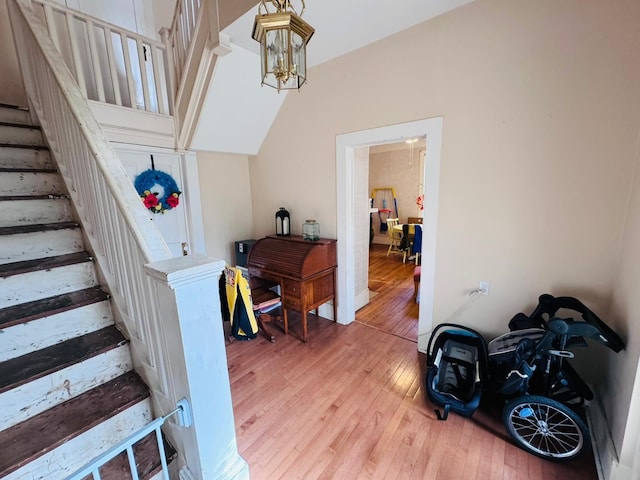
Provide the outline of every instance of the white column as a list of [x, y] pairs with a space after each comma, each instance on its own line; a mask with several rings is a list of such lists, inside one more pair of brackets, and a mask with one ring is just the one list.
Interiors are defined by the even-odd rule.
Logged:
[[218, 289], [218, 280], [224, 266], [224, 262], [197, 255], [191, 255], [153, 263], [145, 267], [149, 275], [158, 281], [158, 305], [164, 319], [166, 349], [162, 354], [169, 357], [167, 374], [175, 402], [184, 396], [190, 401], [193, 415], [193, 426], [186, 428], [171, 425], [167, 432], [180, 455], [181, 479], [193, 478], [198, 480], [229, 479], [249, 479], [248, 465], [238, 453], [237, 446]]

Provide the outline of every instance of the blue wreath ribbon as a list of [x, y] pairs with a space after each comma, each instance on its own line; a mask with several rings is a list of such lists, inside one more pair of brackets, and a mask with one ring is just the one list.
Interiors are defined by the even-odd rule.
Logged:
[[[165, 172], [153, 169], [149, 169], [141, 173], [135, 178], [134, 185], [138, 193], [149, 210], [154, 213], [162, 213], [173, 208], [172, 203], [177, 206], [178, 202], [178, 198], [181, 192], [172, 176]], [[153, 192], [156, 186], [162, 187], [163, 191], [161, 197], [159, 192]], [[157, 203], [149, 196], [151, 195], [155, 196]], [[171, 196], [176, 200], [168, 200]], [[155, 205], [150, 204], [155, 203]]]

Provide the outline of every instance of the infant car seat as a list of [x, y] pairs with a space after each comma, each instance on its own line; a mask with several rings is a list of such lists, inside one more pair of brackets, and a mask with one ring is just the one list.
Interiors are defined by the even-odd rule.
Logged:
[[433, 403], [443, 407], [443, 413], [438, 409], [434, 410], [439, 420], [447, 420], [449, 410], [467, 417], [471, 416], [479, 406], [483, 387], [487, 379], [487, 349], [485, 341], [481, 335], [472, 329], [456, 324], [442, 323], [434, 329], [430, 338], [427, 350], [427, 362], [426, 389], [429, 397]]

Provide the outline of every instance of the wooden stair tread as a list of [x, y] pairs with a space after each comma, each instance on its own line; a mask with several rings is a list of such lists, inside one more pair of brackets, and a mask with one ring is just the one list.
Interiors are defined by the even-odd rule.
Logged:
[[35, 130], [41, 130], [41, 127], [37, 125], [31, 125], [18, 123], [10, 122], [6, 122], [0, 121], [0, 127], [4, 126], [9, 127], [16, 127]]
[[73, 338], [57, 344], [0, 363], [0, 394], [24, 384], [92, 357], [117, 347], [127, 342], [121, 332], [114, 326], [109, 326], [82, 336]]
[[12, 427], [0, 433], [0, 479], [53, 449], [143, 400], [149, 396], [149, 389], [135, 372], [129, 372], [116, 378]]
[[100, 286], [89, 288], [42, 299], [29, 302], [0, 309], [0, 328], [7, 328], [12, 326], [77, 308], [109, 299], [111, 297]]
[[58, 170], [55, 168], [26, 168], [22, 167], [18, 168], [0, 167], [0, 173], [58, 173]]
[[5, 201], [26, 200], [53, 200], [57, 199], [68, 198], [68, 196], [64, 194], [45, 194], [41, 195], [18, 195], [4, 196], [0, 196], [0, 201]]
[[39, 224], [32, 224], [0, 227], [0, 236], [7, 235], [22, 234], [46, 231], [51, 231], [67, 229], [78, 228], [79, 224], [75, 222], [57, 222], [59, 223]]
[[[0, 142], [0, 148], [6, 147], [9, 148], [22, 148], [26, 149], [43, 150], [48, 150], [50, 149], [46, 146], [40, 145], [30, 145], [16, 144], [4, 143]], [[19, 124], [15, 126], [21, 126]]]
[[6, 278], [13, 275], [36, 271], [49, 270], [53, 268], [66, 266], [85, 262], [92, 261], [92, 258], [87, 251], [79, 252], [49, 257], [11, 263], [0, 265], [0, 278]]
[[28, 112], [28, 109], [25, 107], [20, 106], [12, 104], [0, 103], [0, 108], [4, 108], [11, 109], [19, 110], [23, 111]]
[[[144, 479], [150, 478], [161, 470], [161, 465], [155, 431], [152, 432], [134, 445], [133, 449], [137, 467], [139, 478]], [[132, 478], [130, 471], [128, 459], [126, 452], [123, 452], [100, 468], [100, 476], [101, 480], [128, 480]], [[176, 456], [176, 451], [163, 436], [165, 455], [168, 465]], [[93, 480], [93, 476], [89, 475], [82, 480]]]

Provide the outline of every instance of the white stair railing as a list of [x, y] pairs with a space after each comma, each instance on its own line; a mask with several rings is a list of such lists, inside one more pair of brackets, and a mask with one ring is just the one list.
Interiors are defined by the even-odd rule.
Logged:
[[202, 0], [177, 0], [171, 27], [168, 32], [168, 37], [173, 53], [173, 62], [175, 78], [182, 79], [184, 70], [192, 43], [193, 37], [197, 26], [201, 8]]
[[[148, 215], [131, 181], [93, 115], [84, 96], [40, 20], [31, 8], [29, 0], [8, 0], [7, 4], [21, 71], [30, 106], [37, 116], [52, 154], [56, 161], [102, 276], [112, 296], [112, 305], [117, 322], [130, 339], [134, 365], [151, 389], [154, 408], [157, 414], [171, 410], [179, 399], [188, 398], [195, 423], [189, 428], [167, 425], [169, 437], [176, 448], [182, 469], [191, 472], [194, 479], [247, 478], [248, 467], [237, 451], [217, 282], [225, 262], [196, 256], [173, 258], [165, 242]], [[211, 414], [211, 405], [216, 407], [216, 415]]]
[[84, 97], [91, 100], [166, 115], [172, 115], [172, 109], [169, 60], [164, 43], [151, 39], [88, 15], [45, 0], [32, 0], [33, 9], [46, 26], [50, 37], [73, 74]]
[[179, 148], [189, 149], [196, 130], [203, 104], [209, 85], [217, 57], [229, 53], [231, 49], [220, 41], [220, 30], [218, 10], [218, 0], [178, 0], [170, 29], [162, 29], [161, 34], [166, 44], [170, 61], [172, 83], [175, 87], [174, 96], [174, 111], [178, 133], [177, 143]]
[[139, 480], [138, 470], [133, 446], [138, 442], [153, 432], [155, 432], [156, 441], [160, 462], [160, 466], [163, 480], [170, 480], [164, 444], [164, 440], [162, 436], [161, 428], [168, 419], [174, 415], [177, 415], [179, 425], [185, 427], [190, 426], [192, 422], [189, 403], [185, 398], [177, 403], [177, 407], [166, 415], [158, 418], [107, 451], [100, 455], [85, 466], [66, 478], [66, 480], [82, 480], [86, 478], [90, 475], [93, 480], [101, 480], [100, 468], [104, 467], [107, 463], [122, 453], [126, 452], [129, 464], [129, 472], [132, 480]]

